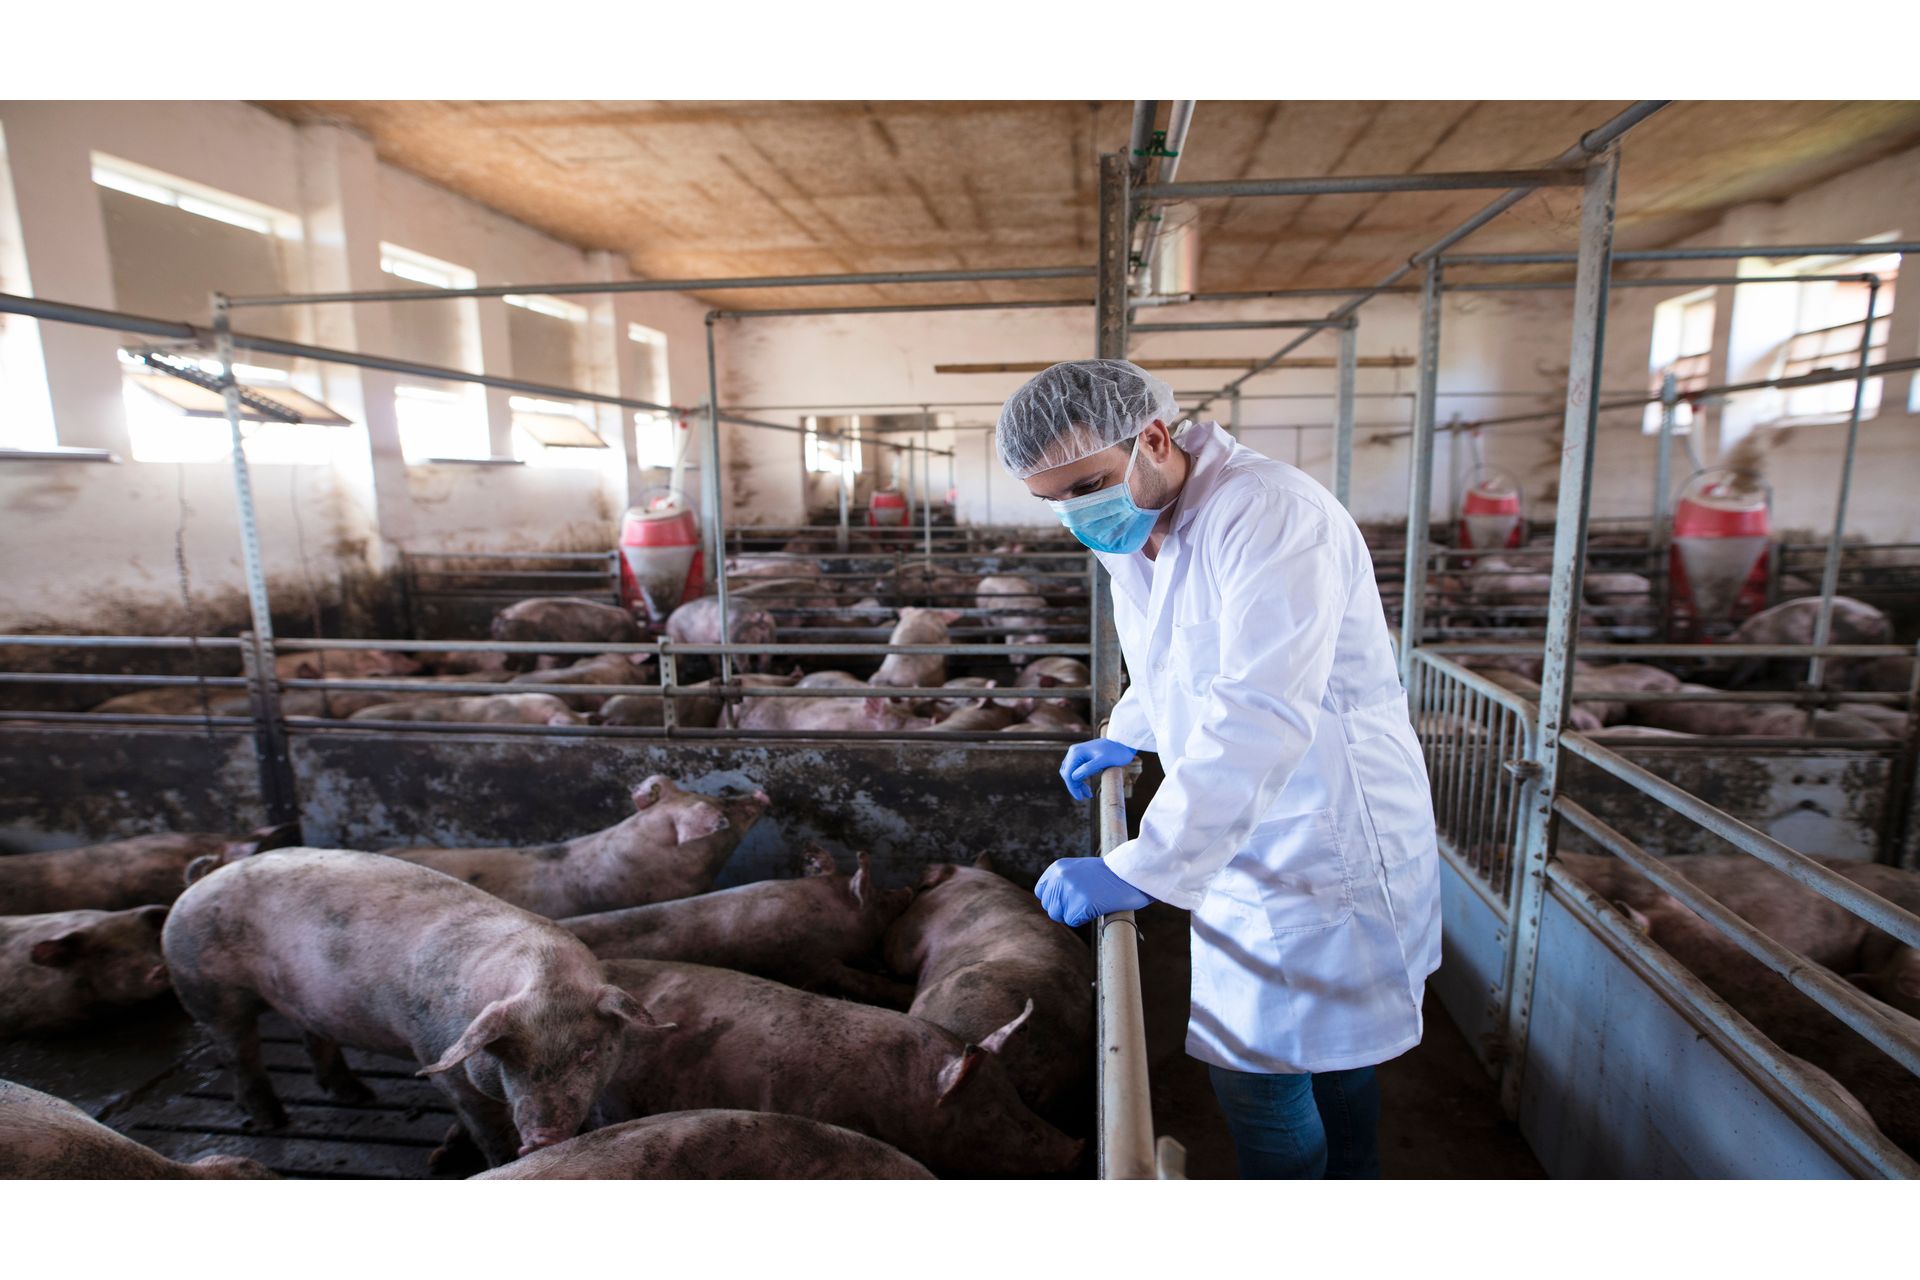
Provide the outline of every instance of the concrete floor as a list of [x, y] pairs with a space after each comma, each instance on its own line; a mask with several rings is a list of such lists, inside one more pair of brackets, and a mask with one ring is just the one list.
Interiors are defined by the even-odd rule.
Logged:
[[[1382, 1172], [1386, 1178], [1537, 1178], [1545, 1176], [1517, 1128], [1501, 1113], [1494, 1080], [1484, 1071], [1460, 1033], [1430, 993], [1426, 1002], [1424, 1043], [1380, 1068], [1382, 1096]], [[1232, 1145], [1214, 1099], [1206, 1067], [1184, 1053], [1190, 970], [1186, 913], [1158, 904], [1140, 913], [1143, 992], [1146, 1008], [1150, 1081], [1156, 1132], [1179, 1140], [1187, 1148], [1189, 1178], [1234, 1178], [1236, 1174]]]

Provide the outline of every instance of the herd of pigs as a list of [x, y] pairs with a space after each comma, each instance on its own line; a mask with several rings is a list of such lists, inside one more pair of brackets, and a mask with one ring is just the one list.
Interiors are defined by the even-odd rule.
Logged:
[[[1907, 710], [1874, 703], [1846, 703], [1835, 709], [1808, 710], [1785, 701], [1611, 701], [1591, 694], [1790, 690], [1806, 676], [1806, 660], [1726, 659], [1710, 664], [1716, 685], [1691, 682], [1657, 664], [1629, 662], [1591, 663], [1576, 659], [1571, 728], [1607, 740], [1697, 737], [1810, 737], [1853, 740], [1902, 739], [1910, 730]], [[1820, 602], [1798, 598], [1750, 617], [1733, 632], [1727, 643], [1754, 645], [1811, 645]], [[1825, 666], [1824, 687], [1830, 690], [1905, 694], [1913, 678], [1913, 658], [1883, 657], [1868, 659], [1835, 659]], [[1893, 630], [1884, 613], [1861, 601], [1835, 597], [1830, 642], [1837, 645], [1884, 645], [1892, 642]], [[1536, 655], [1462, 656], [1461, 662], [1499, 686], [1538, 700], [1541, 659]]]
[[[531, 848], [404, 848], [375, 853], [279, 846], [292, 835], [156, 834], [90, 847], [0, 858], [0, 1040], [115, 1019], [172, 992], [231, 1067], [235, 1103], [256, 1133], [281, 1131], [288, 1120], [263, 1064], [258, 1018], [275, 1011], [299, 1028], [319, 1089], [344, 1106], [374, 1101], [342, 1055], [347, 1048], [409, 1060], [442, 1091], [458, 1122], [429, 1165], [485, 1160], [490, 1178], [568, 1178], [1044, 1176], [1073, 1172], [1081, 1159], [1093, 1034], [1092, 957], [1078, 935], [1049, 920], [1030, 893], [985, 866], [934, 865], [913, 888], [880, 887], [864, 853], [850, 875], [818, 847], [804, 851], [805, 875], [712, 890], [721, 868], [770, 803], [765, 793], [708, 796], [654, 775], [632, 788], [633, 815], [567, 843]], [[62, 1100], [0, 1080], [0, 1177], [271, 1177], [254, 1161], [225, 1155], [179, 1164], [113, 1131]]]
[[[736, 660], [732, 687], [724, 694], [675, 698], [675, 721], [684, 728], [799, 731], [1087, 731], [1082, 702], [1042, 691], [1090, 685], [1087, 664], [1064, 656], [1029, 658], [1016, 651], [1007, 655], [1013, 677], [950, 676], [945, 655], [893, 654], [866, 676], [839, 669], [807, 669], [819, 660], [805, 659], [779, 675], [766, 653]], [[488, 724], [662, 726], [665, 708], [662, 694], [514, 692], [515, 684], [606, 686], [655, 684], [651, 654], [606, 653], [584, 658], [514, 652], [408, 654], [385, 651], [334, 649], [285, 654], [275, 661], [279, 679], [405, 681], [418, 689], [374, 691], [297, 688], [281, 692], [284, 715], [384, 722], [431, 721]], [[816, 559], [740, 557], [729, 563], [729, 643], [764, 646], [780, 638], [775, 612], [805, 615], [801, 624], [831, 625], [838, 615], [897, 615], [888, 644], [945, 645], [957, 613], [926, 604], [962, 602], [991, 612], [1009, 644], [1045, 642], [1047, 595], [1031, 579], [1009, 574], [972, 575], [909, 563], [875, 579], [844, 581], [824, 575]], [[508, 643], [631, 644], [648, 639], [652, 630], [627, 609], [579, 598], [539, 598], [515, 603], [494, 615], [491, 639]], [[657, 634], [680, 646], [722, 643], [717, 600], [709, 595], [683, 603], [668, 616]], [[195, 686], [171, 686], [118, 696], [94, 706], [96, 713], [200, 714], [203, 693]], [[873, 695], [755, 697], [734, 691], [740, 688], [871, 688]], [[689, 686], [706, 689], [718, 684], [711, 659], [685, 655], [677, 672]], [[247, 693], [214, 689], [204, 708], [214, 714], [249, 715]], [[446, 695], [434, 686], [447, 683], [500, 685], [500, 693]], [[890, 689], [951, 688], [943, 697], [899, 697]], [[848, 586], [869, 593], [856, 600], [842, 599]]]

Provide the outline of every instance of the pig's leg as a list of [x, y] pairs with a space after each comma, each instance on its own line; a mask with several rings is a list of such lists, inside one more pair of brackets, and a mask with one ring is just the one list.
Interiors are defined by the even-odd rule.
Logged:
[[482, 1094], [457, 1071], [440, 1073], [432, 1078], [445, 1094], [467, 1133], [491, 1167], [498, 1167], [518, 1158], [519, 1140], [508, 1106]]
[[176, 995], [192, 1017], [204, 1029], [232, 1070], [235, 1101], [259, 1128], [270, 1130], [284, 1128], [288, 1120], [262, 1064], [257, 1018], [268, 1007], [253, 993], [238, 987], [197, 980], [188, 976], [184, 965], [174, 981]]
[[904, 1011], [912, 1004], [916, 990], [912, 983], [856, 969], [837, 961], [822, 977], [820, 985], [845, 997], [863, 1003]]
[[428, 1168], [434, 1175], [465, 1177], [485, 1169], [487, 1163], [463, 1124], [456, 1120], [448, 1129], [440, 1146], [429, 1154]]
[[333, 1100], [353, 1104], [365, 1104], [375, 1101], [375, 1093], [355, 1075], [345, 1062], [339, 1046], [336, 1042], [310, 1031], [303, 1031], [303, 1042], [313, 1066], [316, 1083]]

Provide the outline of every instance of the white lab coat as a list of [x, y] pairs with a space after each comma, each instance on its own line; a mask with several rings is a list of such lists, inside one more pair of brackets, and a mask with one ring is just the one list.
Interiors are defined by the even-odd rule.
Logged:
[[1419, 1043], [1424, 980], [1439, 964], [1438, 855], [1428, 780], [1399, 679], [1367, 548], [1349, 513], [1304, 472], [1236, 443], [1214, 423], [1197, 423], [1177, 438], [1194, 463], [1157, 561], [1142, 554], [1100, 556], [1112, 576], [1115, 620], [1132, 682], [1111, 713], [1107, 736], [1160, 757], [1167, 777], [1143, 816], [1139, 835], [1105, 855], [1110, 868], [1141, 891], [1192, 912], [1192, 986], [1187, 1051], [1203, 1061], [1246, 1072], [1327, 1072], [1381, 1063]]

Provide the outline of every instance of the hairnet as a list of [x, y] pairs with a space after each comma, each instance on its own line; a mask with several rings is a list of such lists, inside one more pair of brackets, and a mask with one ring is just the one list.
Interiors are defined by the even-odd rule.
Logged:
[[1005, 402], [998, 420], [996, 442], [1003, 466], [1022, 480], [1043, 470], [1069, 464], [1132, 438], [1157, 419], [1173, 428], [1178, 410], [1170, 386], [1127, 360], [1092, 359], [1057, 363], [1031, 379]]

